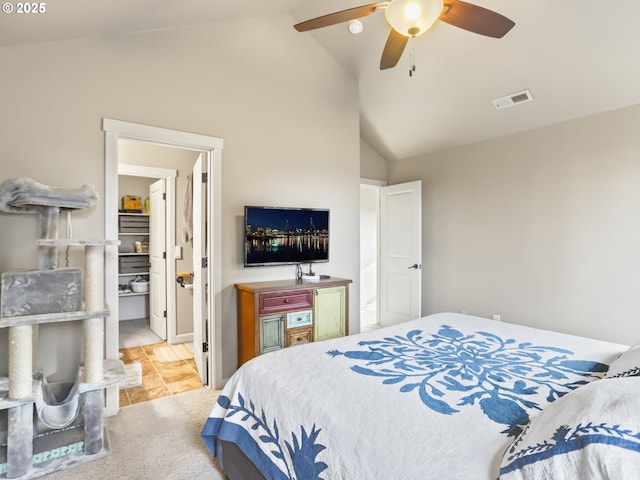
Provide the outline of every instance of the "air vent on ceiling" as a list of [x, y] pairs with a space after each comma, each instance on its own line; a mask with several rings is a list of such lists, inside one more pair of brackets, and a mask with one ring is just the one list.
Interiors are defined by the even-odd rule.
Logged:
[[529, 90], [525, 90], [515, 93], [493, 100], [493, 103], [496, 109], [502, 109], [513, 106], [519, 104], [529, 102], [533, 100], [533, 96]]

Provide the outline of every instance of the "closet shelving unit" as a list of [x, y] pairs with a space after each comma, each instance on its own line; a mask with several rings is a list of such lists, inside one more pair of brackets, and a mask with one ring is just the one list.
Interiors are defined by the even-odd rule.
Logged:
[[120, 210], [118, 214], [118, 238], [120, 242], [118, 250], [118, 276], [119, 290], [118, 294], [119, 308], [119, 321], [147, 318], [149, 317], [149, 310], [150, 288], [143, 292], [133, 292], [130, 283], [139, 276], [146, 280], [150, 280], [150, 258], [148, 250], [140, 252], [136, 250], [136, 242], [149, 241], [149, 226], [150, 216], [147, 214]]

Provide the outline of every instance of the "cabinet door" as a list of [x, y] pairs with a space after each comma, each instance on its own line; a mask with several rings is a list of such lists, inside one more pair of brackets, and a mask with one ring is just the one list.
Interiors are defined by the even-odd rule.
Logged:
[[284, 315], [280, 314], [278, 315], [266, 315], [260, 316], [260, 354], [280, 349], [284, 347]]
[[345, 321], [346, 287], [340, 286], [338, 287], [316, 288], [315, 293], [314, 316], [315, 333], [314, 337], [315, 341], [319, 341], [331, 338], [341, 337], [345, 335]]

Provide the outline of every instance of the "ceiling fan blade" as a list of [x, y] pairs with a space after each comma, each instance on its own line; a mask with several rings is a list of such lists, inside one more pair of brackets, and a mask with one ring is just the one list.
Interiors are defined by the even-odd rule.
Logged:
[[495, 38], [500, 38], [510, 31], [516, 23], [502, 15], [495, 12], [476, 5], [471, 4], [458, 0], [445, 0], [443, 11], [438, 19], [452, 25], [478, 34]]
[[391, 29], [383, 51], [380, 63], [380, 69], [382, 70], [391, 68], [396, 66], [400, 58], [409, 39], [409, 37], [402, 35], [395, 30]]
[[379, 8], [384, 8], [390, 3], [388, 2], [379, 2], [352, 8], [336, 12], [302, 22], [293, 26], [298, 32], [303, 32], [332, 25], [367, 16], [375, 12]]

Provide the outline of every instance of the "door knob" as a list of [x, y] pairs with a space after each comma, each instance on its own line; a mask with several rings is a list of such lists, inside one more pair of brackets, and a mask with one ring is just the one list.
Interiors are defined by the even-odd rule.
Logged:
[[415, 264], [409, 267], [407, 268], [410, 269], [421, 269], [421, 265]]

